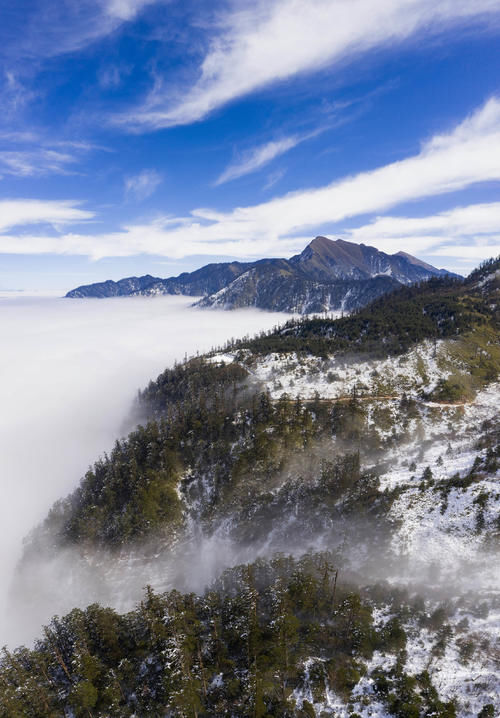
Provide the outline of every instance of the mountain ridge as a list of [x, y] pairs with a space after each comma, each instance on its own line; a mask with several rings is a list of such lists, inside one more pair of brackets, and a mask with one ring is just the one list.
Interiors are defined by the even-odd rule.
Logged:
[[318, 235], [300, 253], [290, 258], [265, 258], [252, 262], [233, 262], [208, 264], [195, 271], [164, 279], [148, 275], [124, 278], [116, 282], [112, 280], [78, 287], [68, 292], [65, 298], [99, 298], [115, 296], [137, 296], [174, 295], [201, 296], [198, 306], [231, 309], [241, 307], [253, 307], [274, 311], [294, 312], [303, 314], [326, 311], [350, 311], [365, 305], [382, 294], [389, 292], [398, 286], [422, 281], [434, 276], [453, 275], [446, 270], [436, 268], [404, 252], [390, 255], [367, 245], [353, 243], [342, 239], [332, 240]]

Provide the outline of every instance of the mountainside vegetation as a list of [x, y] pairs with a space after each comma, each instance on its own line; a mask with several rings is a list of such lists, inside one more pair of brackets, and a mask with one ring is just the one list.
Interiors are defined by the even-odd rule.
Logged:
[[[194, 510], [197, 524], [211, 526], [218, 516], [250, 510], [262, 530], [269, 501], [286, 503], [299, 487], [282, 481], [291, 461], [304, 462], [300, 489], [304, 521], [314, 512], [317, 522], [326, 510], [330, 514], [339, 497], [355, 488], [358, 515], [364, 500], [373, 501], [377, 494], [375, 477], [361, 476], [357, 452], [345, 454], [344, 450], [359, 441], [367, 418], [356, 396], [346, 405], [331, 410], [327, 405], [284, 400], [272, 402], [266, 392], [251, 390], [249, 384], [240, 384], [244, 369], [236, 370], [237, 365], [217, 366], [195, 358], [189, 364], [166, 371], [139, 396], [139, 410], [154, 417], [131, 433], [125, 441], [117, 441], [111, 454], [98, 461], [87, 473], [75, 493], [54, 505], [44, 528], [65, 543], [88, 543], [106, 546], [119, 545], [149, 535], [175, 538], [181, 522], [187, 520]], [[339, 453], [326, 459], [321, 448], [322, 443], [333, 435], [339, 438]], [[240, 533], [248, 523], [247, 535], [254, 521], [240, 517], [234, 528]], [[376, 451], [377, 437], [367, 437], [365, 445]], [[316, 506], [315, 492], [327, 499]], [[273, 523], [272, 510], [265, 524]]]
[[[17, 577], [17, 610], [23, 610], [19, 596], [37, 597], [38, 566], [68, 555], [57, 590], [69, 591], [98, 568], [100, 581], [125, 592], [135, 601], [134, 584], [162, 575], [161, 590], [150, 586], [135, 607], [123, 612], [95, 604], [71, 609], [64, 618], [53, 618], [33, 647], [4, 652], [0, 662], [0, 716], [183, 716], [264, 716], [368, 718], [489, 718], [499, 710], [497, 670], [500, 594], [494, 572], [500, 546], [500, 415], [498, 411], [500, 263], [498, 259], [487, 262], [465, 280], [441, 277], [403, 288], [344, 318], [293, 320], [273, 332], [236, 342], [168, 369], [138, 394], [130, 419], [135, 428], [89, 469], [75, 492], [56, 503], [43, 523], [28, 537]], [[207, 549], [214, 563], [205, 581], [192, 582], [192, 573], [202, 572]]]
[[[375, 693], [391, 714], [400, 718], [415, 718], [421, 715], [449, 718], [458, 716], [453, 702], [441, 702], [426, 671], [414, 678], [407, 675], [398, 656], [404, 654], [407, 639], [403, 621], [411, 616], [424, 623], [430, 621], [438, 637], [441, 618], [437, 612], [429, 619], [421, 599], [395, 592], [382, 585], [360, 590], [341, 580], [329, 553], [305, 554], [299, 561], [280, 554], [268, 562], [262, 561], [228, 570], [201, 596], [174, 591], [158, 596], [149, 587], [137, 608], [124, 616], [94, 604], [83, 610], [76, 609], [62, 619], [55, 617], [33, 649], [4, 650], [0, 674], [0, 717], [7, 718], [83, 716], [159, 716], [239, 716], [243, 717], [286, 716], [315, 717], [314, 698], [322, 696], [326, 687], [349, 702], [353, 688], [367, 672], [366, 662], [375, 650], [393, 652], [396, 661], [389, 671], [373, 671]], [[373, 625], [372, 606], [390, 601], [395, 617], [378, 629]]]
[[[254, 353], [286, 352], [299, 351], [322, 355], [344, 350], [351, 352], [381, 355], [403, 353], [416, 343], [428, 339], [432, 340], [457, 337], [472, 330], [489, 328], [496, 333], [500, 324], [500, 308], [497, 304], [500, 287], [500, 278], [494, 274], [500, 267], [500, 260], [491, 260], [465, 280], [454, 278], [436, 278], [411, 286], [402, 287], [375, 300], [366, 307], [353, 312], [350, 316], [334, 319], [320, 317], [302, 320], [293, 319], [284, 324], [278, 331], [267, 333], [256, 339], [236, 342], [234, 347], [249, 349]], [[493, 273], [488, 283], [488, 292], [484, 290], [481, 280]]]

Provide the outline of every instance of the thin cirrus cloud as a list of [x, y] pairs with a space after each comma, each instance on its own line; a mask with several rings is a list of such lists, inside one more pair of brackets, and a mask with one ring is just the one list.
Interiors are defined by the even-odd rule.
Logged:
[[98, 74], [98, 80], [100, 87], [106, 90], [111, 89], [116, 89], [122, 84], [124, 76], [126, 76], [129, 72], [128, 66], [119, 66], [115, 64], [110, 65], [102, 68]]
[[113, 118], [113, 122], [137, 131], [187, 124], [200, 120], [224, 104], [277, 82], [343, 62], [371, 50], [403, 42], [417, 35], [435, 36], [457, 25], [478, 22], [487, 25], [500, 17], [499, 0], [445, 0], [441, 2], [430, 0], [330, 0], [261, 0], [255, 3], [237, 7], [219, 22], [220, 32], [212, 41], [198, 71], [198, 78], [188, 90], [178, 88], [177, 99], [173, 101], [174, 88], [159, 82], [142, 105]]
[[35, 0], [28, 13], [22, 3], [12, 7], [9, 16], [9, 24], [0, 30], [0, 54], [18, 65], [23, 60], [31, 61], [51, 57], [81, 50], [96, 41], [115, 31], [124, 23], [132, 20], [149, 5], [159, 2], [165, 2], [169, 0], [66, 0], [62, 2], [55, 0]]
[[128, 197], [132, 197], [138, 201], [141, 201], [151, 196], [162, 182], [162, 176], [155, 170], [144, 170], [136, 175], [126, 178], [125, 183], [125, 195]]
[[77, 158], [71, 154], [49, 149], [35, 150], [37, 151], [23, 150], [16, 150], [0, 151], [0, 175], [6, 174], [23, 177], [29, 177], [46, 175], [51, 174], [68, 174], [72, 172], [71, 165], [77, 161]]
[[14, 149], [0, 150], [0, 176], [7, 175], [22, 177], [34, 177], [58, 174], [63, 175], [79, 173], [73, 166], [80, 162], [83, 154], [95, 151], [110, 151], [107, 147], [83, 140], [49, 140], [34, 133], [12, 132], [0, 133], [0, 139]]
[[286, 173], [286, 171], [283, 167], [272, 172], [268, 175], [267, 180], [263, 188], [264, 191], [271, 189], [275, 185], [283, 178]]
[[271, 141], [253, 148], [242, 155], [240, 159], [230, 164], [221, 174], [214, 183], [217, 186], [255, 172], [268, 164], [276, 158], [287, 152], [311, 137], [313, 135], [310, 134], [306, 135], [296, 135], [283, 138], [279, 140]]
[[[490, 98], [487, 102], [449, 132], [434, 136], [423, 144], [418, 154], [373, 170], [341, 179], [321, 188], [297, 191], [254, 206], [238, 207], [227, 213], [205, 208], [193, 210], [189, 216], [161, 218], [147, 225], [130, 225], [118, 231], [99, 235], [66, 234], [55, 237], [0, 235], [0, 251], [28, 253], [69, 253], [90, 256], [95, 259], [113, 256], [129, 256], [141, 253], [180, 258], [192, 255], [223, 255], [237, 257], [251, 257], [292, 253], [303, 245], [304, 238], [319, 228], [323, 231], [343, 220], [365, 214], [384, 211], [403, 203], [454, 192], [484, 181], [500, 181], [500, 99]], [[448, 221], [448, 234], [437, 233], [435, 245], [412, 245], [419, 250], [449, 243], [455, 245], [465, 231], [459, 229], [474, 210], [470, 209], [468, 214], [456, 214]], [[472, 240], [476, 258], [496, 253], [490, 249], [491, 241], [481, 243], [481, 238]], [[497, 210], [489, 214], [491, 234], [495, 233]], [[467, 232], [472, 225], [468, 219]]]
[[34, 89], [26, 87], [15, 72], [11, 70], [6, 70], [3, 77], [3, 81], [0, 85], [0, 98], [2, 105], [4, 116], [14, 113], [20, 110], [29, 103], [36, 97], [37, 93]]

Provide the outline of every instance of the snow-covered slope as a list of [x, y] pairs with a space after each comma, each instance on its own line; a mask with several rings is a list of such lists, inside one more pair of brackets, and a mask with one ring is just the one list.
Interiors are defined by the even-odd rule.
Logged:
[[[165, 371], [139, 395], [140, 426], [91, 469], [76, 492], [58, 505], [28, 543], [16, 596], [36, 597], [37, 608], [46, 586], [53, 591], [46, 602], [62, 611], [97, 598], [122, 610], [132, 609], [145, 583], [160, 591], [172, 589], [210, 593], [199, 599], [174, 593], [156, 615], [151, 592], [130, 617], [146, 615], [160, 631], [138, 671], [150, 664], [170, 682], [174, 664], [187, 689], [183, 700], [210, 707], [206, 715], [247, 715], [232, 703], [250, 700], [250, 713], [310, 718], [324, 716], [399, 718], [490, 718], [499, 714], [500, 588], [498, 565], [500, 533], [500, 357], [497, 308], [498, 281], [491, 262], [465, 283], [437, 282], [404, 290], [347, 319], [289, 322], [272, 334], [238, 342]], [[221, 663], [208, 601], [234, 601], [238, 609], [229, 620], [233, 638], [246, 640], [234, 663]], [[194, 620], [195, 603], [205, 616], [187, 644], [182, 643], [190, 629], [182, 615]], [[169, 633], [178, 605], [182, 613], [172, 640]], [[243, 593], [235, 600], [235, 579], [244, 576]], [[290, 574], [269, 578], [277, 567], [291, 566]], [[294, 560], [313, 568], [309, 575], [294, 569]], [[135, 688], [122, 699], [132, 706]], [[120, 662], [109, 675], [123, 674]], [[25, 610], [18, 599], [11, 610]], [[320, 584], [322, 599], [311, 588]]]
[[[377, 460], [381, 489], [394, 497], [389, 514], [395, 525], [389, 554], [382, 556], [379, 566], [373, 564], [371, 578], [379, 575], [393, 587], [426, 597], [423, 617], [415, 618], [402, 611], [397, 613], [408, 638], [402, 664], [408, 676], [417, 676], [426, 670], [442, 701], [454, 701], [457, 717], [474, 718], [490, 703], [500, 715], [498, 664], [500, 645], [500, 575], [499, 564], [500, 514], [500, 463], [496, 461], [500, 424], [500, 384], [495, 382], [484, 387], [469, 402], [449, 403], [432, 401], [427, 398], [440, 382], [460, 367], [448, 342], [423, 342], [403, 356], [370, 361], [347, 356], [323, 358], [276, 354], [260, 357], [250, 365], [253, 377], [264, 385], [275, 401], [299, 398], [334, 406], [354, 399], [363, 403], [368, 419], [367, 430], [377, 432], [387, 448]], [[309, 676], [312, 667], [321, 673], [322, 659], [313, 655], [303, 666], [304, 679], [293, 695], [300, 708], [305, 700], [314, 707], [315, 715], [379, 717], [393, 716], [376, 688], [376, 669], [390, 670], [396, 660], [394, 654], [376, 653], [366, 666], [366, 672], [354, 688], [350, 705], [331, 690], [325, 677], [323, 689], [311, 686]], [[374, 613], [375, 625], [381, 626], [396, 614], [381, 601]], [[425, 618], [440, 610], [443, 614], [440, 626], [427, 625]], [[214, 355], [211, 361], [231, 361], [231, 355]], [[410, 417], [401, 407], [411, 402]], [[369, 466], [371, 457], [360, 448]], [[379, 421], [383, 407], [383, 424]]]

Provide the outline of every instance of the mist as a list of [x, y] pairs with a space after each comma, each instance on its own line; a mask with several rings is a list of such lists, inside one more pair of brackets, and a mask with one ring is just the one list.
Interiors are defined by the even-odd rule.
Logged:
[[[25, 641], [21, 626], [15, 627], [6, 613], [7, 597], [15, 566], [21, 555], [23, 538], [43, 519], [53, 502], [73, 490], [88, 467], [122, 435], [126, 418], [137, 391], [167, 367], [198, 351], [203, 352], [230, 339], [271, 328], [289, 316], [255, 310], [220, 311], [195, 309], [191, 297], [118, 298], [95, 300], [71, 300], [49, 297], [1, 296], [0, 301], [0, 322], [2, 341], [0, 360], [0, 477], [2, 493], [0, 508], [0, 645]], [[60, 606], [54, 606], [53, 613], [60, 611]]]
[[[0, 398], [2, 405], [0, 440], [0, 474], [3, 492], [0, 507], [0, 569], [2, 578], [0, 596], [0, 645], [31, 644], [51, 617], [97, 601], [123, 612], [133, 608], [148, 583], [158, 591], [173, 589], [200, 592], [227, 567], [282, 552], [297, 555], [309, 550], [334, 551], [343, 577], [351, 577], [361, 583], [385, 581], [417, 591], [436, 601], [471, 591], [487, 592], [498, 588], [498, 553], [469, 540], [466, 556], [461, 541], [427, 541], [425, 549], [411, 550], [392, 542], [391, 528], [339, 512], [321, 520], [314, 507], [305, 512], [300, 491], [281, 503], [271, 515], [255, 515], [250, 526], [239, 514], [229, 515], [204, 533], [193, 515], [185, 532], [173, 543], [152, 539], [117, 552], [90, 551], [84, 546], [56, 551], [39, 537], [33, 559], [23, 562], [13, 583], [14, 570], [22, 552], [22, 539], [43, 519], [54, 501], [72, 492], [89, 465], [112, 447], [115, 439], [123, 435], [135, 392], [176, 360], [207, 350], [229, 339], [273, 327], [289, 316], [252, 310], [227, 312], [192, 308], [192, 298], [162, 297], [97, 300], [69, 300], [42, 298], [0, 299], [0, 318], [4, 342], [0, 365]], [[360, 450], [359, 444], [331, 437], [300, 456], [291, 456], [272, 489], [278, 489], [293, 477], [308, 477], [303, 486], [313, 485], [323, 460]], [[422, 466], [434, 460], [422, 454], [421, 437], [410, 433], [396, 452]], [[361, 447], [362, 464], [373, 468], [381, 458], [368, 444]], [[434, 461], [450, 440], [448, 425], [443, 423], [442, 434], [432, 435], [436, 445]]]

